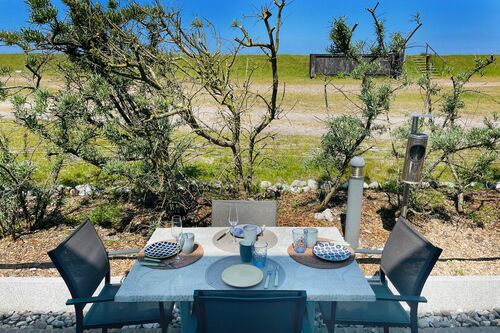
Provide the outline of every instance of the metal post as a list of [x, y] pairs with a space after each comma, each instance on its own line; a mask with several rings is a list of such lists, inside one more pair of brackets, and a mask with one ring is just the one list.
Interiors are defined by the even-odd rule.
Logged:
[[364, 175], [364, 170], [365, 162], [363, 158], [357, 156], [350, 160], [351, 168], [351, 173], [349, 179], [347, 205], [345, 235], [345, 239], [355, 251], [359, 246], [359, 232], [363, 197]]
[[[405, 218], [406, 218], [408, 209], [409, 199], [409, 194], [410, 186], [408, 183], [404, 183], [403, 188], [403, 195], [401, 212], [401, 216]], [[411, 134], [415, 134], [418, 132], [418, 128], [419, 116], [415, 114], [412, 114], [412, 119]]]

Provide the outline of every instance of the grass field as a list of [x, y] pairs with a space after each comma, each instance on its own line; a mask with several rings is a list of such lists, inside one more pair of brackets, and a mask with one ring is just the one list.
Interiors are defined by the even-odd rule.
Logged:
[[[318, 78], [313, 80], [309, 78], [309, 55], [279, 55], [279, 63], [280, 77], [282, 82], [293, 83], [303, 82], [313, 83], [322, 80]], [[250, 68], [255, 68], [253, 75], [253, 80], [257, 83], [269, 80], [271, 74], [267, 59], [263, 56], [251, 55], [242, 55], [238, 57], [235, 67], [236, 73], [236, 77], [243, 79]], [[449, 55], [443, 57], [454, 73], [460, 72], [474, 64], [475, 55]], [[22, 54], [0, 54], [0, 66], [10, 67], [14, 70], [25, 70], [24, 65], [25, 56]], [[500, 78], [500, 67], [497, 62], [485, 70], [484, 74], [484, 78]], [[407, 56], [406, 68], [411, 77], [415, 78], [418, 74], [413, 61], [416, 56]], [[50, 75], [54, 74], [54, 68], [52, 65], [47, 72]], [[56, 59], [64, 57], [62, 56], [56, 57]]]
[[[265, 159], [256, 167], [255, 180], [269, 180], [273, 182], [289, 182], [299, 178], [321, 178], [325, 176], [324, 171], [308, 162], [319, 147], [321, 139], [319, 135], [303, 135], [280, 133], [264, 153]], [[281, 81], [287, 83], [287, 91], [284, 103], [285, 108], [295, 105], [294, 112], [307, 115], [301, 120], [287, 125], [291, 127], [315, 122], [311, 129], [321, 128], [322, 124], [313, 118], [316, 114], [325, 112], [322, 91], [322, 78], [311, 80], [308, 73], [309, 57], [305, 55], [283, 55], [279, 57]], [[484, 76], [473, 79], [481, 84], [481, 94], [470, 92], [464, 93], [465, 108], [463, 113], [469, 116], [477, 116], [490, 115], [497, 110], [500, 96], [500, 84], [486, 85], [493, 82], [500, 82], [500, 67], [496, 63], [485, 71]], [[224, 180], [231, 167], [231, 157], [227, 150], [212, 148], [199, 158], [191, 161], [193, 173], [203, 180], [209, 181]], [[379, 150], [375, 152], [369, 152], [364, 156], [367, 160], [367, 179], [382, 182], [391, 176], [394, 168], [394, 161], [390, 158], [387, 149], [389, 143], [385, 140], [374, 140], [371, 144]], [[61, 174], [62, 183], [70, 185], [92, 182], [98, 183], [106, 181], [106, 176], [102, 174], [94, 167], [80, 161], [68, 160]], [[254, 67], [253, 83], [264, 85], [269, 83], [270, 76], [269, 67], [265, 58], [260, 56], [240, 56], [235, 64], [236, 77], [243, 78], [250, 67]], [[404, 114], [401, 110], [420, 111], [422, 107], [422, 98], [417, 88], [399, 91], [394, 99], [391, 110], [399, 115]], [[11, 120], [0, 118], [0, 131], [6, 134], [10, 139], [14, 148], [18, 149], [22, 148], [25, 131]], [[40, 144], [39, 153], [35, 155], [35, 160], [40, 166], [39, 178], [42, 180], [50, 167], [43, 154], [45, 144], [33, 135], [28, 135], [28, 146], [34, 147]], [[443, 56], [452, 68], [456, 73], [474, 64], [474, 56], [467, 55], [463, 56]], [[0, 65], [10, 67], [16, 70], [23, 70], [24, 54], [0, 54]], [[333, 106], [333, 112], [347, 112], [348, 104], [338, 92], [331, 91], [329, 97]], [[359, 88], [359, 81], [348, 78], [344, 79], [335, 79], [336, 84]], [[413, 62], [414, 56], [408, 56], [406, 65], [408, 72], [414, 78], [418, 77]], [[57, 81], [57, 77], [52, 77], [53, 82]], [[54, 74], [53, 67], [49, 74]]]

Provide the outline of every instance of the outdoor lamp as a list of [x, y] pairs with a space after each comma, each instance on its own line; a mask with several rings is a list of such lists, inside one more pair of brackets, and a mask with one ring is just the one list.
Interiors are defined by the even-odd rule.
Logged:
[[428, 135], [421, 133], [411, 133], [408, 138], [407, 148], [402, 181], [408, 184], [417, 184], [421, 182], [422, 177], [424, 161], [428, 139]]
[[357, 249], [359, 246], [359, 234], [362, 204], [363, 194], [365, 161], [362, 157], [356, 156], [350, 160], [351, 167], [351, 171], [349, 179], [347, 206], [345, 232], [345, 240], [351, 245], [353, 249]]

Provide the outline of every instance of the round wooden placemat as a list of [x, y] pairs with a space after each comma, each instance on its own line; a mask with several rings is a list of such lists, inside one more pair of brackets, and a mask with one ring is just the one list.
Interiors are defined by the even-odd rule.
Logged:
[[[355, 260], [355, 255], [353, 249], [349, 246], [347, 247], [351, 253], [351, 256], [346, 260], [339, 262], [335, 262], [324, 260], [319, 258], [313, 253], [311, 248], [307, 248], [305, 253], [299, 254], [294, 251], [293, 244], [288, 247], [288, 253], [292, 259], [299, 263], [313, 268], [324, 269], [335, 269], [344, 267], [348, 265]], [[335, 242], [329, 239], [319, 238], [317, 242]]]
[[[204, 251], [203, 247], [200, 243], [195, 243], [193, 251], [189, 254], [181, 253], [178, 255], [183, 259], [180, 261], [174, 261], [175, 256], [171, 257], [161, 260], [161, 266], [157, 266], [149, 265], [144, 267], [155, 269], [161, 269], [165, 270], [176, 269], [180, 268], [185, 267], [194, 263], [203, 257]], [[144, 260], [144, 250], [141, 250], [138, 255], [138, 259], [140, 262], [151, 263], [156, 263], [152, 261]]]

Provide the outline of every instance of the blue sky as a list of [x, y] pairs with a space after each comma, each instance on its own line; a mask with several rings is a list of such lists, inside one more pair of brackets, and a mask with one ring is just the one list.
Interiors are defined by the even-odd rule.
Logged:
[[[419, 53], [424, 50], [420, 47], [427, 42], [441, 54], [500, 54], [500, 0], [381, 0], [378, 11], [387, 22], [387, 32], [399, 30], [407, 33], [413, 28], [411, 18], [418, 10], [424, 24], [412, 40], [413, 47], [407, 53]], [[358, 22], [359, 26], [354, 37], [364, 40], [371, 38], [372, 24], [365, 8], [372, 5], [377, 1], [363, 0], [293, 0], [284, 11], [284, 24], [282, 29], [280, 54], [293, 54], [323, 53], [328, 44], [328, 31], [333, 17], [345, 15], [351, 23]], [[270, 1], [250, 0], [175, 0], [167, 2], [182, 8], [187, 20], [197, 15], [212, 21], [223, 37], [230, 41], [237, 32], [230, 27], [233, 19], [252, 14]], [[27, 25], [27, 10], [23, 0], [0, 0], [0, 30], [14, 30]], [[256, 36], [264, 36], [258, 25], [249, 17], [245, 23]], [[1, 47], [0, 52], [5, 53], [19, 52], [14, 48]], [[60, 6], [60, 0], [52, 0], [56, 5]], [[143, 3], [149, 0], [138, 0]], [[122, 4], [128, 0], [121, 0]]]

